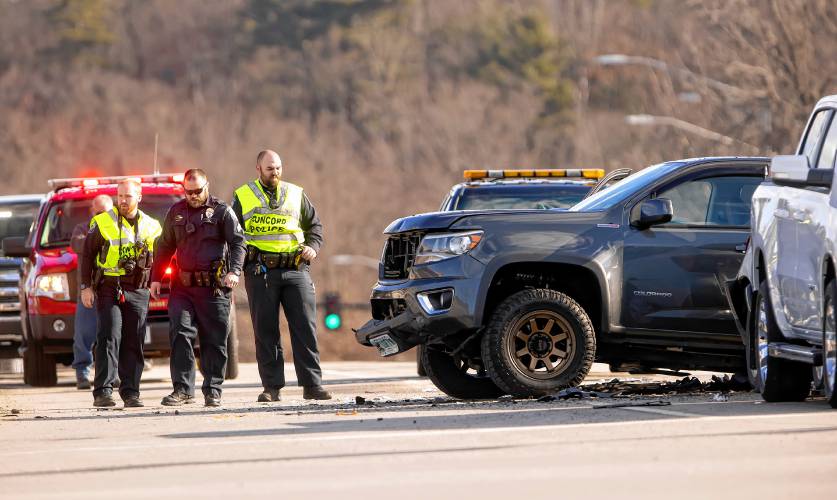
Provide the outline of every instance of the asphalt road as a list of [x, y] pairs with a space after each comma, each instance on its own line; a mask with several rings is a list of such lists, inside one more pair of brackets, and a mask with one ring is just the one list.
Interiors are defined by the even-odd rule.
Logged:
[[[837, 485], [837, 414], [821, 398], [795, 404], [765, 404], [753, 393], [733, 393], [726, 402], [712, 393], [628, 399], [589, 399], [543, 402], [533, 400], [466, 403], [446, 399], [427, 379], [415, 377], [414, 363], [324, 363], [324, 378], [337, 399], [326, 403], [305, 403], [297, 387], [285, 389], [281, 404], [255, 403], [260, 386], [254, 365], [243, 365], [240, 378], [225, 384], [224, 407], [210, 410], [197, 403], [177, 410], [157, 405], [170, 390], [166, 367], [156, 367], [143, 376], [144, 409], [93, 410], [91, 393], [74, 390], [70, 371], [63, 372], [57, 388], [36, 389], [23, 386], [14, 375], [0, 375], [0, 498], [271, 498], [459, 498], [749, 498], [830, 497]], [[598, 364], [588, 381], [614, 377]], [[356, 395], [374, 404], [355, 405]]]

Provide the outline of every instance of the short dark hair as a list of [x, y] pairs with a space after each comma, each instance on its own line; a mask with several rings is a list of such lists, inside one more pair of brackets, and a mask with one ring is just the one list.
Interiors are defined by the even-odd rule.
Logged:
[[206, 172], [201, 169], [188, 169], [184, 174], [184, 182], [191, 179], [194, 180], [200, 180], [198, 179], [208, 180], [208, 176], [207, 176]]

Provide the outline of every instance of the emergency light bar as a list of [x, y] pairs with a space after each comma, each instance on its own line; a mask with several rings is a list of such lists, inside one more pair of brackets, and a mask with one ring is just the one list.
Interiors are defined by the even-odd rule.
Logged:
[[464, 178], [467, 180], [514, 178], [532, 178], [555, 177], [573, 178], [598, 179], [604, 177], [605, 173], [604, 169], [507, 169], [503, 170], [464, 170]]
[[111, 184], [116, 184], [122, 180], [133, 179], [143, 183], [182, 183], [184, 177], [181, 172], [176, 174], [159, 174], [135, 176], [115, 176], [91, 178], [72, 178], [52, 179], [48, 181], [50, 188], [56, 191], [63, 189], [75, 187], [92, 188], [100, 185]]

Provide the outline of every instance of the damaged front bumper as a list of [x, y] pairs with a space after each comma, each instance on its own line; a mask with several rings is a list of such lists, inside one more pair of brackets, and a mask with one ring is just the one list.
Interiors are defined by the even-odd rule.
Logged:
[[370, 299], [373, 319], [355, 331], [356, 340], [363, 345], [376, 347], [382, 356], [391, 356], [408, 350], [429, 340], [477, 328], [477, 297], [483, 270], [482, 265], [468, 256], [433, 265], [423, 266], [420, 274], [413, 279], [400, 282], [381, 281], [374, 288]]

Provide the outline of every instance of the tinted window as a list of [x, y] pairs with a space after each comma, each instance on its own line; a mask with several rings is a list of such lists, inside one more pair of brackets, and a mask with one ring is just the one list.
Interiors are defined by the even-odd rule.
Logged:
[[837, 120], [832, 119], [831, 124], [824, 140], [816, 167], [817, 168], [826, 169], [830, 169], [834, 168], [835, 156], [835, 152], [837, 152]]
[[642, 189], [653, 183], [684, 165], [684, 162], [668, 162], [647, 167], [629, 176], [609, 187], [583, 200], [571, 208], [572, 211], [596, 211], [608, 209], [626, 200]]
[[822, 135], [825, 122], [831, 110], [821, 110], [816, 114], [806, 135], [806, 138], [801, 148], [802, 154], [808, 157], [809, 165], [815, 165], [815, 160], [814, 156], [816, 152], [819, 141]]
[[750, 226], [750, 209], [753, 192], [762, 181], [762, 177], [729, 176], [721, 177], [707, 178], [685, 182], [658, 194], [657, 198], [666, 198], [672, 201], [674, 215], [671, 224], [735, 226]]
[[[62, 200], [51, 205], [46, 217], [40, 240], [40, 246], [44, 248], [69, 245], [70, 240], [74, 227], [81, 223], [88, 224], [90, 219], [90, 210], [92, 199]], [[144, 195], [139, 205], [140, 210], [158, 220], [161, 224], [168, 210], [175, 202], [182, 198], [175, 195]]]
[[453, 209], [458, 210], [518, 209], [541, 209], [568, 208], [581, 201], [591, 188], [591, 186], [583, 185], [535, 185], [531, 186], [520, 184], [501, 187], [467, 188], [463, 190]]
[[23, 237], [27, 236], [30, 228], [37, 214], [39, 206], [39, 201], [34, 202], [12, 203], [6, 203], [0, 204], [0, 239], [7, 237]]

